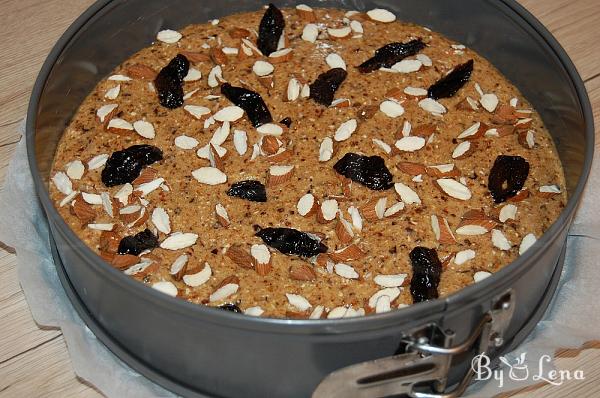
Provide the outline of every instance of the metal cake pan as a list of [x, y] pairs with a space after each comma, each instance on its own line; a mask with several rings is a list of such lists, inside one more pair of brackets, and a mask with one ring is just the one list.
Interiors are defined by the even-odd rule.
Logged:
[[[590, 170], [594, 144], [592, 111], [585, 88], [570, 59], [549, 32], [523, 8], [513, 0], [465, 0], [449, 2], [440, 0], [302, 1], [312, 6], [365, 10], [379, 6], [394, 11], [399, 19], [427, 26], [478, 51], [502, 71], [517, 86], [541, 114], [556, 143], [565, 171], [570, 200], [558, 219], [527, 253], [489, 278], [445, 298], [419, 304], [385, 314], [352, 319], [311, 321], [255, 318], [199, 306], [161, 294], [111, 268], [81, 242], [56, 211], [47, 191], [49, 169], [59, 138], [77, 108], [96, 83], [130, 55], [149, 44], [161, 28], [177, 28], [237, 12], [257, 10], [264, 4], [260, 1], [208, 0], [100, 0], [79, 17], [59, 40], [44, 63], [33, 90], [27, 117], [27, 145], [30, 165], [39, 198], [49, 222], [54, 256], [63, 285], [84, 321], [114, 353], [138, 371], [167, 388], [184, 396], [245, 397], [307, 397], [319, 386], [315, 396], [380, 396], [403, 393], [412, 396], [438, 396], [443, 392], [456, 395], [470, 380], [469, 366], [472, 356], [483, 350], [495, 357], [519, 344], [536, 324], [553, 295], [559, 277], [567, 233]], [[280, 7], [296, 5], [291, 1], [274, 1]]]

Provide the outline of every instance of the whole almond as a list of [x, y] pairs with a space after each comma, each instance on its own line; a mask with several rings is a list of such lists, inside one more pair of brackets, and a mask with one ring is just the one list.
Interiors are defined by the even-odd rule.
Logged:
[[147, 183], [152, 181], [156, 179], [158, 175], [158, 170], [155, 169], [151, 167], [147, 167], [142, 170], [142, 171], [138, 177], [131, 183], [134, 185], [139, 185]]
[[228, 284], [235, 284], [239, 285], [240, 282], [238, 277], [234, 275], [231, 275], [226, 277], [217, 284], [215, 288], [215, 291]]
[[112, 231], [103, 231], [100, 236], [99, 245], [99, 250], [104, 252], [111, 253], [116, 253], [118, 249], [119, 245], [121, 239], [118, 234]]
[[423, 137], [427, 137], [434, 133], [438, 127], [434, 124], [423, 124], [425, 125], [420, 125], [412, 128], [411, 133], [411, 135], [419, 136]]
[[119, 269], [124, 269], [136, 264], [140, 261], [138, 257], [133, 255], [127, 254], [121, 255], [119, 254], [115, 254], [112, 258], [111, 263], [112, 266]]
[[85, 202], [80, 194], [74, 199], [71, 209], [74, 215], [80, 220], [82, 224], [88, 224], [92, 222], [96, 217], [96, 213], [92, 207], [92, 206]]
[[306, 264], [298, 264], [290, 267], [289, 272], [290, 278], [294, 280], [303, 281], [311, 281], [316, 279], [317, 275], [314, 269], [310, 266]]
[[251, 269], [255, 267], [255, 263], [254, 259], [249, 252], [245, 250], [239, 246], [232, 246], [226, 250], [225, 255], [233, 261], [237, 265], [247, 269]]
[[366, 256], [366, 253], [361, 250], [357, 244], [352, 244], [342, 249], [328, 254], [329, 256], [333, 262], [341, 262], [361, 259]]
[[210, 60], [210, 56], [204, 53], [199, 52], [187, 51], [180, 51], [180, 54], [184, 55], [191, 63], [199, 63], [206, 62]]
[[157, 74], [155, 70], [149, 66], [137, 63], [129, 66], [126, 69], [126, 75], [134, 79], [142, 79], [151, 81], [155, 79]]
[[250, 38], [252, 34], [249, 30], [242, 28], [240, 28], [236, 27], [229, 30], [228, 33], [231, 38], [237, 39], [246, 38], [246, 39]]
[[409, 175], [413, 176], [422, 175], [427, 173], [427, 169], [424, 165], [417, 163], [404, 161], [397, 164], [397, 168], [402, 172]]
[[227, 55], [219, 48], [211, 48], [211, 49], [209, 53], [211, 59], [216, 65], [220, 65], [222, 66], [228, 63]]
[[264, 136], [261, 143], [261, 148], [266, 154], [271, 155], [276, 154], [278, 151], [280, 146], [279, 142], [277, 138], [273, 136]]

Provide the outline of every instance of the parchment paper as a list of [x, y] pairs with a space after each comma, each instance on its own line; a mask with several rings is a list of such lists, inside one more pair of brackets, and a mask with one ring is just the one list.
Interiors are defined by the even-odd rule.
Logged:
[[[66, 341], [75, 373], [95, 387], [108, 397], [173, 397], [174, 395], [135, 372], [110, 352], [87, 328], [77, 314], [66, 296], [58, 279], [51, 256], [48, 237], [48, 226], [34, 192], [33, 183], [27, 161], [25, 143], [22, 139], [10, 164], [0, 199], [0, 241], [16, 249], [19, 279], [34, 319], [41, 326], [61, 329]], [[548, 311], [528, 340], [507, 357], [507, 362], [529, 368], [530, 378], [520, 381], [511, 380], [506, 366], [502, 389], [497, 380], [478, 382], [469, 389], [469, 397], [487, 397], [540, 382], [531, 376], [539, 374], [539, 362], [543, 355], [554, 356], [554, 351], [559, 348], [577, 348], [587, 341], [600, 338], [600, 311], [594, 308], [597, 298], [597, 290], [600, 285], [600, 271], [597, 266], [600, 255], [600, 192], [600, 170], [596, 161], [581, 205], [568, 238], [566, 260], [558, 291]], [[552, 368], [552, 364], [544, 362], [543, 372], [547, 372]], [[18, 130], [23, 133], [23, 123]]]

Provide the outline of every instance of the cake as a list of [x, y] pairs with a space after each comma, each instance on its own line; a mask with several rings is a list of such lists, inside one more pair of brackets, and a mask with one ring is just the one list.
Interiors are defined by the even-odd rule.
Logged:
[[100, 82], [80, 106], [63, 134], [55, 155], [49, 190], [58, 211], [79, 238], [111, 266], [159, 291], [195, 303], [254, 316], [309, 319], [353, 317], [386, 312], [412, 304], [446, 296], [491, 275], [523, 254], [557, 218], [567, 201], [562, 165], [551, 137], [539, 115], [518, 90], [489, 62], [472, 50], [422, 26], [398, 21], [393, 13], [379, 8], [365, 12], [314, 8], [304, 5], [280, 10], [270, 4], [263, 9], [174, 30], [159, 30], [154, 43], [134, 54]]

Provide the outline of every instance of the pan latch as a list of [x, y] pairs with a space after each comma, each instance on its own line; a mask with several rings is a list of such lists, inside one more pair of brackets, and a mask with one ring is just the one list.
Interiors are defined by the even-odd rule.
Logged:
[[474, 371], [471, 366], [457, 385], [447, 387], [447, 378], [453, 359], [470, 355], [469, 359], [480, 353], [495, 354], [504, 343], [504, 334], [508, 327], [514, 311], [515, 302], [514, 293], [512, 289], [492, 301], [491, 309], [486, 313], [466, 340], [458, 344], [454, 343], [454, 336], [452, 331], [442, 329], [436, 324], [431, 324], [407, 334], [402, 340], [402, 354], [353, 365], [333, 372], [324, 379], [313, 393], [313, 398], [370, 398], [402, 395], [417, 398], [448, 398], [459, 397], [466, 389], [474, 376]]

